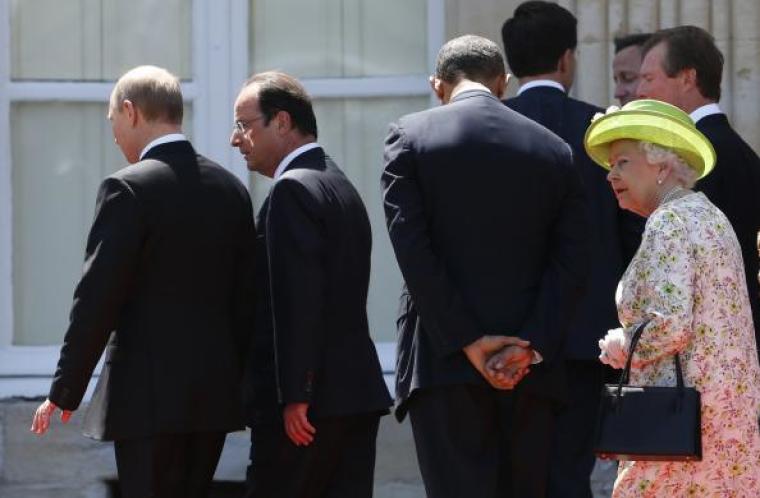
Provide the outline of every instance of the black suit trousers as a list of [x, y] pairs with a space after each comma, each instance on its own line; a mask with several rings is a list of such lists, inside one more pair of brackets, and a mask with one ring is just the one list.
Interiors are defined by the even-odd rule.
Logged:
[[296, 446], [287, 438], [281, 419], [252, 426], [251, 464], [248, 469], [246, 498], [371, 498], [373, 493], [376, 444], [380, 413], [369, 413], [313, 419], [309, 420], [316, 429], [314, 441], [308, 446]]
[[122, 498], [206, 498], [223, 448], [226, 436], [226, 432], [200, 432], [202, 433], [164, 434], [151, 437], [120, 440], [114, 442], [118, 474]]
[[[598, 360], [566, 360], [566, 367], [570, 396], [569, 403], [558, 413], [551, 465], [548, 498], [591, 498], [590, 476], [595, 460], [593, 449], [593, 437], [601, 396], [601, 392], [607, 372]], [[616, 370], [619, 379], [620, 370]]]
[[554, 425], [554, 403], [547, 399], [532, 396], [525, 393], [497, 391], [487, 386], [459, 385], [415, 390], [409, 402], [409, 411], [419, 463], [428, 498], [545, 498], [549, 457]]

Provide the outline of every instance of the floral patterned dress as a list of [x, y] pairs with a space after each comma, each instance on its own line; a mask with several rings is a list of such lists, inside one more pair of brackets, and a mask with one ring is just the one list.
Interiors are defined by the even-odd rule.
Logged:
[[622, 278], [616, 294], [619, 317], [624, 328], [627, 348], [635, 325], [648, 318], [652, 319], [643, 332], [632, 362], [631, 383], [635, 385], [675, 386], [675, 375], [672, 354], [680, 353], [686, 385], [695, 387], [701, 392], [703, 460], [698, 462], [621, 462], [612, 498], [642, 497], [647, 498], [712, 497], [760, 498], [760, 431], [757, 424], [760, 411], [760, 369], [740, 247], [729, 221], [701, 192], [690, 194], [663, 204], [648, 219], [641, 246]]

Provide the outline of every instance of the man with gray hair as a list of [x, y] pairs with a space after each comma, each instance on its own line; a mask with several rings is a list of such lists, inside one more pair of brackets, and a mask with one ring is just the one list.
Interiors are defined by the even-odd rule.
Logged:
[[84, 421], [85, 435], [102, 440], [113, 440], [123, 498], [168, 497], [206, 497], [227, 433], [244, 427], [240, 399], [242, 364], [252, 326], [255, 229], [250, 198], [243, 184], [224, 168], [197, 153], [181, 131], [183, 102], [178, 79], [164, 69], [142, 65], [120, 77], [111, 95], [108, 115], [117, 144], [130, 165], [105, 179], [100, 187], [94, 221], [87, 243], [83, 275], [75, 291], [69, 324], [48, 399], [37, 408], [31, 430], [41, 436], [48, 430], [52, 414], [60, 407], [64, 423], [79, 406], [98, 358], [106, 350], [105, 362]]
[[482, 37], [468, 35], [451, 40], [440, 50], [431, 86], [444, 106], [404, 116], [391, 126], [385, 145], [384, 202], [389, 235], [405, 282], [400, 305], [396, 391], [398, 419], [409, 413], [421, 470], [428, 497], [510, 498], [545, 497], [556, 403], [566, 396], [559, 353], [567, 325], [588, 271], [587, 226], [582, 189], [569, 146], [556, 135], [500, 103], [508, 80], [498, 45]]

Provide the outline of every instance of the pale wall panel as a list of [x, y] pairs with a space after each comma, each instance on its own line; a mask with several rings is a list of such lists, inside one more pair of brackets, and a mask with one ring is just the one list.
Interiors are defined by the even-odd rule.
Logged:
[[11, 77], [18, 80], [114, 80], [129, 68], [142, 64], [153, 64], [165, 67], [184, 79], [190, 79], [192, 74], [191, 59], [191, 2], [184, 0], [133, 0], [126, 2], [119, 0], [12, 0], [11, 4]]
[[611, 47], [608, 41], [607, 27], [606, 0], [579, 0], [577, 4], [578, 32], [578, 47], [577, 56], [578, 62], [574, 87], [572, 94], [580, 99], [589, 101], [595, 100], [605, 103], [610, 101], [609, 87], [607, 75], [609, 64], [609, 53]]
[[758, 26], [760, 26], [760, 5], [754, 0], [733, 0], [733, 38], [731, 44], [732, 65], [730, 69], [732, 82], [731, 89], [735, 103], [732, 121], [748, 143], [756, 150], [760, 150], [760, 99], [760, 43], [758, 43]]
[[[678, 24], [695, 25], [707, 30], [711, 30], [711, 0], [681, 0], [679, 3], [679, 15]], [[718, 0], [726, 5], [733, 0]]]
[[[425, 29], [427, 13], [425, 0], [386, 0], [382, 2], [370, 0], [250, 0], [250, 55], [249, 68], [252, 72], [279, 69], [302, 78], [383, 76], [427, 73], [427, 34]], [[298, 11], [298, 19], [308, 19], [310, 22], [297, 22], [292, 15]]]

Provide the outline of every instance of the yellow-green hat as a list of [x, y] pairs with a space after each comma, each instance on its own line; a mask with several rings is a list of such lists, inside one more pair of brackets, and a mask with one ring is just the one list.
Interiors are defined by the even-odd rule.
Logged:
[[638, 140], [654, 143], [674, 152], [696, 171], [699, 180], [710, 173], [715, 165], [716, 155], [711, 143], [702, 133], [697, 130], [690, 116], [677, 107], [661, 101], [651, 99], [633, 100], [621, 108], [610, 107], [605, 114], [600, 113], [595, 116], [584, 137], [584, 145], [588, 154], [596, 163], [609, 170], [609, 149], [612, 142], [623, 139]]

